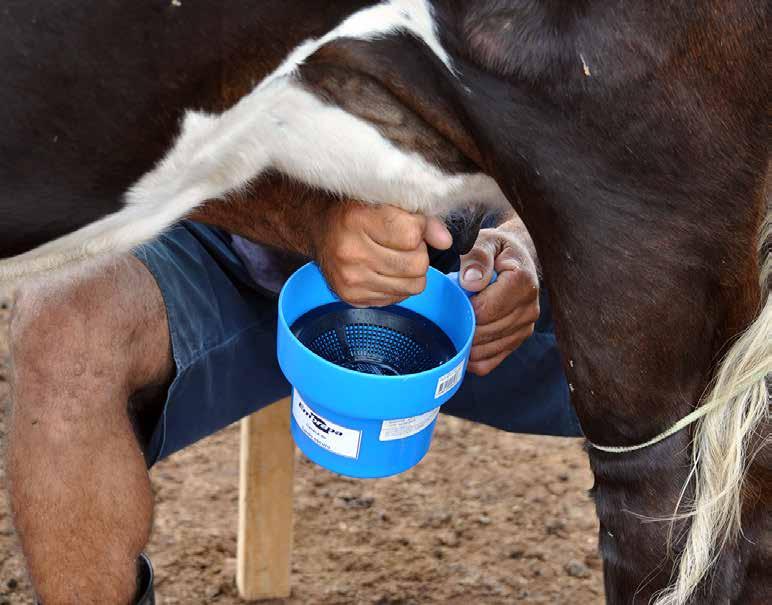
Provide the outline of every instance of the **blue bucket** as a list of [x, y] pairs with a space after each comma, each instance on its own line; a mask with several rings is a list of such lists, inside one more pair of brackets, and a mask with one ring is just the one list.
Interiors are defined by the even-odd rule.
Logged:
[[398, 474], [416, 465], [428, 451], [440, 406], [453, 396], [461, 385], [473, 340], [475, 317], [467, 293], [458, 286], [457, 274], [446, 275], [434, 269], [429, 270], [425, 291], [393, 306], [382, 309], [356, 309], [344, 303], [331, 291], [318, 267], [310, 262], [292, 275], [280, 293], [277, 352], [281, 369], [293, 387], [291, 419], [291, 429], [295, 442], [307, 457], [331, 471], [351, 477], [374, 478]]

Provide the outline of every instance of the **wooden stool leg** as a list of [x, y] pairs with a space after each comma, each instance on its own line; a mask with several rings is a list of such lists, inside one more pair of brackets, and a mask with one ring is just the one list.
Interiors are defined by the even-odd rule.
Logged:
[[290, 597], [294, 456], [294, 446], [289, 427], [289, 397], [246, 418], [241, 421], [240, 488], [237, 569], [237, 583], [240, 596], [247, 600]]

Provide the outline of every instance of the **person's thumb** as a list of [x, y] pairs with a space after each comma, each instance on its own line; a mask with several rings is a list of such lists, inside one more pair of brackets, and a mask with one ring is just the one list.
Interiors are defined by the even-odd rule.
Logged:
[[494, 267], [494, 248], [487, 242], [483, 241], [477, 243], [468, 254], [461, 256], [460, 261], [459, 280], [461, 285], [465, 290], [473, 292], [478, 292], [484, 289], [488, 285], [492, 278]]
[[435, 217], [428, 217], [424, 233], [424, 240], [428, 246], [438, 250], [446, 250], [450, 248], [453, 242], [452, 236], [443, 221]]

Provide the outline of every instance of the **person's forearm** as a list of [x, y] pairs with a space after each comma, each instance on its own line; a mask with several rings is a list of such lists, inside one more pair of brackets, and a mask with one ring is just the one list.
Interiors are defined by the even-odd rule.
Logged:
[[188, 218], [215, 226], [253, 241], [313, 258], [317, 255], [315, 248], [320, 231], [326, 228], [327, 219], [333, 205], [339, 203], [333, 196], [310, 188], [280, 175], [276, 175], [262, 179], [243, 192], [231, 194], [227, 199], [207, 203], [194, 211]]

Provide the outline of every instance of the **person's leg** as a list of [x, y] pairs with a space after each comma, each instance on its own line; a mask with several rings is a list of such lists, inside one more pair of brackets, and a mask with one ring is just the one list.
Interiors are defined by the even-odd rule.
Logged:
[[212, 433], [288, 395], [291, 390], [278, 365], [276, 354], [277, 296], [256, 283], [235, 249], [230, 234], [198, 223], [184, 221], [155, 241], [136, 250], [135, 254], [153, 274], [161, 290], [169, 321], [173, 355], [176, 371], [174, 380], [169, 387], [161, 418], [148, 435], [148, 463], [152, 464]]
[[54, 275], [19, 291], [11, 324], [12, 364], [12, 406], [7, 461], [14, 518], [35, 591], [44, 605], [131, 603], [136, 592], [137, 559], [148, 538], [152, 519], [152, 495], [143, 453], [138, 443], [127, 409], [130, 396], [169, 382], [174, 374], [166, 316], [161, 294], [150, 272], [132, 256]]

